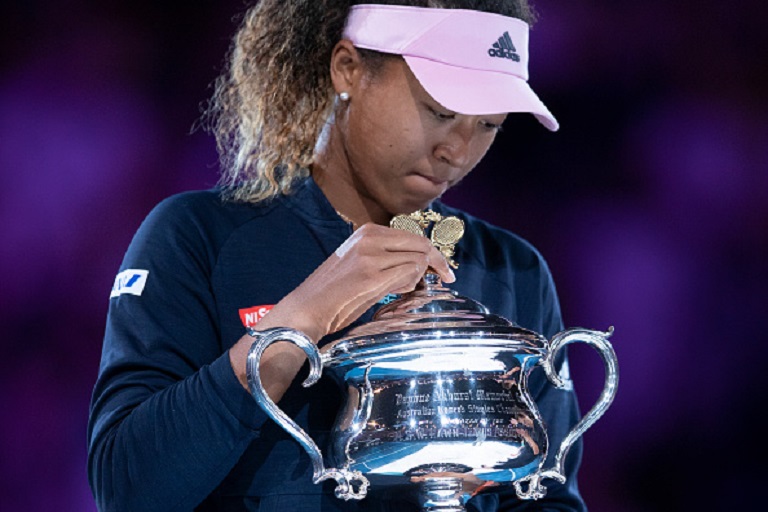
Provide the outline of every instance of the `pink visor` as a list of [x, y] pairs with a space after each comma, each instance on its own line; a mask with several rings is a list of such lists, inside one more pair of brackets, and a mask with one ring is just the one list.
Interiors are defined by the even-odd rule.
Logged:
[[350, 40], [356, 47], [387, 53], [402, 55], [411, 70], [428, 93], [445, 108], [462, 114], [475, 115], [520, 112], [532, 113], [548, 130], [556, 131], [559, 127], [558, 122], [528, 84], [528, 24], [515, 18], [472, 10], [365, 4], [352, 6], [346, 25], [343, 37]]

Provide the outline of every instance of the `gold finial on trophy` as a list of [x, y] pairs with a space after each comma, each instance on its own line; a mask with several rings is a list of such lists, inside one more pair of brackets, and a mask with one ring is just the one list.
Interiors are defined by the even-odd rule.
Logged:
[[464, 232], [464, 222], [455, 216], [450, 216], [443, 218], [435, 223], [432, 229], [430, 239], [434, 246], [435, 245], [446, 258], [449, 264], [454, 268], [458, 268], [458, 264], [452, 259], [454, 252], [455, 246], [463, 236]]
[[445, 217], [431, 210], [425, 211], [417, 211], [407, 215], [401, 214], [394, 217], [390, 222], [390, 227], [426, 237], [426, 231], [430, 224], [434, 222], [429, 238], [432, 243], [443, 255], [452, 268], [458, 268], [458, 264], [452, 259], [455, 251], [455, 246], [464, 235], [464, 224], [462, 220], [454, 216]]
[[390, 222], [390, 227], [412, 233], [421, 236], [425, 236], [425, 226], [421, 218], [415, 215], [421, 212], [416, 212], [409, 215], [400, 214], [392, 218]]

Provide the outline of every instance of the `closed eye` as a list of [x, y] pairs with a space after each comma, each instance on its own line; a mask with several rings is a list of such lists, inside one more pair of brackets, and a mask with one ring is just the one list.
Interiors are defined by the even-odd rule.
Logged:
[[501, 132], [503, 129], [502, 125], [500, 124], [490, 122], [490, 121], [483, 120], [479, 122], [483, 128], [488, 130], [491, 131]]
[[456, 117], [456, 113], [449, 113], [441, 112], [434, 108], [429, 105], [425, 105], [431, 114], [439, 120], [451, 120]]

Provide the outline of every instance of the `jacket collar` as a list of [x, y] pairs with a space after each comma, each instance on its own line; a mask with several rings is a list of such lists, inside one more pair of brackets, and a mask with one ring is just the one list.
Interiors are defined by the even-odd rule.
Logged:
[[301, 180], [295, 187], [294, 192], [289, 195], [280, 197], [279, 200], [308, 222], [312, 224], [332, 227], [347, 226], [347, 224], [339, 215], [311, 176]]
[[[348, 226], [347, 222], [342, 219], [312, 177], [310, 176], [297, 183], [293, 193], [287, 196], [280, 196], [279, 200], [294, 211], [308, 222], [317, 225], [324, 225], [329, 227]], [[432, 209], [439, 212], [443, 210], [440, 200], [434, 200], [426, 209]]]

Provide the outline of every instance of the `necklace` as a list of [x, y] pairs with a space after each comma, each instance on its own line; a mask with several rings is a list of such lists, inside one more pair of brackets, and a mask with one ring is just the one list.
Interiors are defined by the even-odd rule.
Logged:
[[344, 221], [347, 223], [352, 226], [353, 231], [357, 229], [357, 224], [348, 217], [342, 213], [340, 211], [336, 210], [337, 215]]

